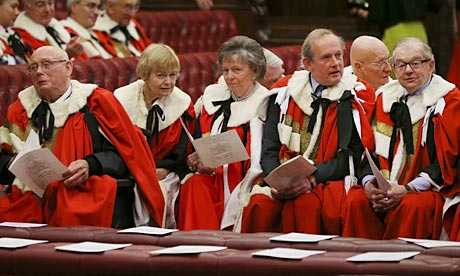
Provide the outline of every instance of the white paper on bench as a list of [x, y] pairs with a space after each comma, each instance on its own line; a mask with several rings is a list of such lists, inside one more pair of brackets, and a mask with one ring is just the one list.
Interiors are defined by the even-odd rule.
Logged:
[[55, 249], [58, 250], [75, 252], [86, 253], [98, 253], [107, 251], [112, 250], [119, 249], [133, 245], [131, 243], [121, 244], [106, 243], [92, 242], [79, 242], [81, 243], [77, 243], [61, 246], [56, 246]]
[[215, 246], [195, 245], [181, 245], [177, 246], [151, 251], [148, 253], [152, 255], [167, 254], [197, 254], [202, 253], [213, 252], [223, 250], [227, 248], [228, 247], [222, 246]]
[[45, 240], [38, 240], [28, 239], [18, 238], [14, 238], [2, 237], [4, 238], [0, 238], [0, 247], [3, 248], [9, 248], [11, 249], [16, 248], [20, 248], [36, 244], [45, 243], [49, 241]]
[[301, 259], [314, 255], [325, 253], [327, 251], [310, 250], [306, 250], [287, 248], [271, 248], [273, 249], [268, 249], [255, 252], [252, 253], [253, 256], [271, 257], [275, 258], [290, 259]]
[[120, 230], [119, 229], [118, 233], [129, 233], [138, 234], [157, 235], [166, 235], [179, 230], [177, 229], [167, 229], [155, 227], [145, 226], [139, 226], [141, 227], [136, 227]]
[[336, 235], [324, 235], [308, 234], [292, 232], [292, 233], [285, 234], [273, 237], [270, 238], [271, 241], [294, 242], [315, 242], [331, 239], [338, 236]]
[[420, 254], [420, 252], [416, 251], [409, 251], [407, 252], [369, 252], [356, 255], [352, 257], [350, 257], [346, 259], [347, 261], [362, 262], [371, 262], [375, 261], [386, 262], [393, 262], [400, 261], [404, 259], [410, 258], [416, 255]]
[[42, 227], [48, 225], [46, 224], [30, 223], [12, 222], [2, 222], [1, 224], [0, 222], [0, 226], [9, 227], [23, 228], [27, 228]]
[[399, 238], [400, 240], [404, 240], [404, 241], [416, 244], [423, 247], [428, 248], [445, 247], [456, 246], [460, 247], [460, 242], [449, 241], [439, 240], [419, 239], [403, 238]]

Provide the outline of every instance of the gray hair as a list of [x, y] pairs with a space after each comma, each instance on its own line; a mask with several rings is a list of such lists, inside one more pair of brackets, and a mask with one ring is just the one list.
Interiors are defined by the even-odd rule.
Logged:
[[395, 53], [396, 52], [400, 49], [414, 49], [423, 51], [424, 59], [428, 59], [430, 60], [434, 59], [434, 56], [431, 47], [427, 44], [419, 39], [414, 37], [409, 37], [401, 40], [395, 45], [391, 59], [393, 62]]
[[342, 45], [342, 50], [345, 50], [345, 43], [343, 38], [335, 34], [332, 30], [328, 29], [315, 29], [308, 34], [303, 43], [302, 48], [302, 57], [306, 57], [310, 60], [314, 60], [314, 55], [311, 48], [312, 48], [312, 43], [316, 40], [324, 36], [329, 35], [333, 35], [339, 39]]
[[70, 8], [71, 4], [75, 3], [76, 4], [80, 3], [80, 0], [67, 0], [66, 6], [67, 8], [68, 15], [72, 14], [71, 13], [71, 9]]
[[234, 36], [222, 44], [219, 49], [217, 55], [219, 68], [221, 69], [223, 62], [230, 59], [235, 55], [242, 59], [243, 61], [247, 62], [250, 68], [256, 71], [255, 77], [258, 78], [265, 76], [266, 66], [266, 60], [264, 54], [263, 49], [259, 43], [253, 39], [245, 36]]

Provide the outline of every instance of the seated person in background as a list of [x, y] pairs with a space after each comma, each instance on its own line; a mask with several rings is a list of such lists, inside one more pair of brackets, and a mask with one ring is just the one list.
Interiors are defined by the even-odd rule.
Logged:
[[0, 0], [0, 65], [12, 65], [20, 63], [27, 63], [27, 54], [32, 54], [32, 49], [24, 45], [21, 40], [19, 34], [8, 28], [14, 25], [13, 24], [19, 13], [19, 5], [18, 0]]
[[283, 60], [276, 55], [271, 51], [265, 48], [263, 49], [266, 62], [266, 71], [263, 77], [258, 79], [258, 82], [262, 85], [268, 89], [270, 89], [273, 84], [279, 79], [284, 76]]
[[[144, 130], [151, 148], [156, 165], [156, 173], [161, 185], [165, 192], [166, 212], [164, 227], [169, 228], [176, 228], [175, 211], [175, 204], [179, 191], [180, 181], [189, 171], [186, 162], [187, 155], [191, 153], [191, 144], [186, 132], [183, 128], [183, 124], [187, 126], [189, 133], [195, 133], [195, 114], [190, 96], [175, 86], [176, 81], [179, 76], [180, 68], [179, 58], [169, 46], [162, 44], [151, 44], [142, 53], [137, 66], [137, 74], [142, 79], [114, 91], [115, 95], [124, 107], [133, 123]], [[148, 213], [143, 207], [139, 212], [137, 225], [146, 225]]]
[[206, 88], [202, 97], [203, 105], [199, 119], [200, 133], [204, 136], [214, 135], [235, 129], [250, 157], [249, 160], [227, 164], [216, 168], [205, 167], [196, 152], [188, 156], [187, 162], [191, 170], [198, 172], [187, 179], [181, 188], [180, 197], [178, 227], [183, 230], [202, 229], [227, 229], [233, 225], [232, 216], [224, 217], [224, 211], [229, 213], [238, 212], [239, 208], [238, 200], [230, 202], [230, 198], [244, 190], [245, 183], [243, 179], [247, 180], [260, 174], [260, 147], [262, 128], [269, 96], [267, 89], [254, 80], [264, 75], [266, 65], [262, 47], [254, 40], [244, 36], [235, 36], [222, 44], [217, 53], [218, 66], [221, 71], [225, 81], [210, 85]]
[[[2, 150], [0, 157], [0, 177], [2, 184], [12, 185], [11, 192], [0, 198], [0, 221], [44, 222], [54, 226], [89, 225], [109, 227], [111, 225], [117, 188], [116, 178], [123, 178], [131, 175], [140, 189], [144, 204], [152, 217], [152, 224], [161, 224], [163, 216], [164, 200], [155, 172], [155, 165], [145, 139], [139, 129], [131, 123], [129, 117], [112, 93], [93, 84], [85, 84], [70, 79], [73, 65], [64, 51], [56, 46], [45, 46], [38, 49], [32, 54], [28, 69], [31, 74], [33, 86], [19, 92], [17, 100], [9, 107], [5, 126], [0, 128], [0, 133]], [[70, 171], [67, 179], [50, 183], [40, 202], [26, 185], [9, 173], [7, 166], [11, 159], [11, 155], [19, 150], [31, 129], [38, 132], [41, 144], [50, 149], [54, 154]]]
[[[443, 198], [441, 194], [447, 197], [458, 195], [458, 163], [460, 151], [460, 122], [455, 119], [460, 108], [460, 92], [455, 86], [434, 74], [435, 62], [430, 46], [415, 38], [406, 38], [396, 44], [391, 61], [397, 79], [381, 87], [376, 104], [376, 119], [374, 132], [376, 144], [375, 150], [382, 175], [393, 185], [388, 191], [378, 188], [376, 180], [369, 168], [363, 172], [362, 186], [357, 185], [348, 195], [347, 215], [350, 219], [351, 235], [363, 237], [380, 235], [382, 239], [392, 239], [400, 237], [427, 239], [439, 239], [442, 227]], [[356, 223], [363, 225], [362, 221], [366, 227], [359, 227]]]
[[82, 44], [84, 53], [86, 54], [88, 58], [111, 58], [117, 56], [116, 52], [114, 51], [113, 46], [106, 49], [104, 49], [103, 45], [110, 45], [111, 41], [110, 37], [104, 33], [100, 32], [96, 32], [91, 30], [95, 23], [99, 13], [100, 4], [101, 0], [67, 0], [68, 18], [60, 21], [72, 37], [78, 37], [81, 44]]
[[14, 24], [14, 30], [18, 32], [25, 45], [29, 45], [34, 50], [46, 45], [57, 46], [66, 51], [70, 58], [83, 59], [87, 59], [87, 57], [83, 51], [82, 45], [78, 42], [78, 38], [71, 38], [71, 36], [60, 22], [54, 18], [55, 12], [55, 4], [54, 0], [24, 0], [24, 11], [19, 14]]
[[296, 181], [292, 187], [280, 190], [270, 187], [267, 183], [260, 181], [252, 188], [251, 197], [245, 200], [247, 206], [243, 209], [241, 227], [237, 225], [235, 230], [243, 232], [299, 232], [317, 234], [341, 234], [343, 225], [347, 223], [341, 219], [341, 211], [348, 187], [354, 184], [352, 180], [360, 162], [364, 147], [373, 149], [374, 143], [371, 127], [359, 100], [356, 96], [356, 91], [368, 89], [364, 84], [357, 81], [356, 77], [350, 74], [343, 75], [343, 55], [345, 47], [344, 41], [330, 30], [324, 29], [316, 29], [309, 33], [302, 46], [302, 63], [307, 70], [296, 71], [293, 75], [278, 82], [279, 87], [271, 90], [276, 92], [269, 101], [266, 120], [263, 130], [261, 165], [264, 177], [281, 164], [294, 157], [300, 155], [314, 162], [317, 170], [312, 176]]
[[360, 36], [353, 41], [350, 50], [350, 67], [345, 68], [345, 70], [351, 70], [360, 79], [365, 81], [373, 87], [375, 91], [380, 87], [389, 82], [391, 79], [390, 75], [391, 69], [388, 59], [389, 59], [389, 51], [385, 44], [380, 39], [370, 36]]
[[112, 38], [115, 52], [117, 53], [117, 57], [125, 57], [140, 56], [143, 50], [151, 43], [142, 27], [134, 17], [140, 6], [140, 0], [107, 0], [105, 10], [99, 14], [98, 18], [93, 28], [93, 30], [104, 32], [107, 35]]

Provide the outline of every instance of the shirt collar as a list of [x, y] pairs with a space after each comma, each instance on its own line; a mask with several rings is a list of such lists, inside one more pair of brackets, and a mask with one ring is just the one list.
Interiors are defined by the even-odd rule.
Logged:
[[68, 88], [62, 96], [55, 101], [56, 102], [63, 102], [71, 95], [71, 91], [72, 85], [70, 84]]

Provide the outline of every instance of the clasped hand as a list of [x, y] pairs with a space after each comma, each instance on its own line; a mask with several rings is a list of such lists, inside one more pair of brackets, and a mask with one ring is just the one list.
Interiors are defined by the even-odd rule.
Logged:
[[390, 211], [398, 206], [404, 196], [407, 192], [403, 185], [392, 185], [389, 190], [385, 191], [381, 189], [377, 188], [376, 179], [371, 180], [365, 183], [364, 188], [366, 196], [370, 202], [373, 210], [378, 213], [386, 212]]
[[316, 180], [314, 176], [310, 176], [310, 177], [302, 179], [300, 179], [294, 183], [292, 187], [287, 189], [278, 190], [272, 187], [271, 190], [272, 197], [278, 200], [286, 200], [294, 198], [307, 193], [311, 191], [316, 185]]
[[195, 152], [194, 152], [187, 157], [187, 166], [188, 164], [190, 170], [193, 171], [195, 171], [201, 174], [211, 174], [215, 173], [215, 168], [208, 167], [203, 164], [200, 159], [197, 153]]

